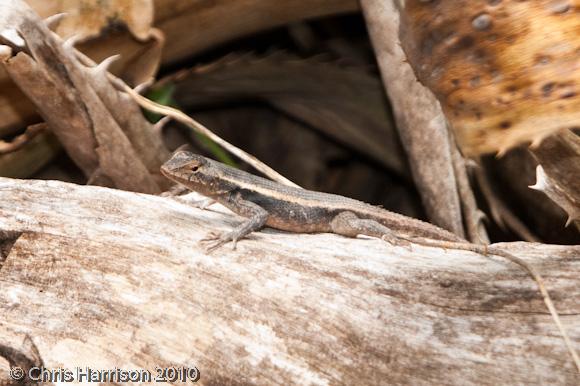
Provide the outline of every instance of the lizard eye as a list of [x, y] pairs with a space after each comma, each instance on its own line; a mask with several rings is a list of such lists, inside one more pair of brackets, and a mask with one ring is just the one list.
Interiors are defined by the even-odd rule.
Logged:
[[194, 165], [190, 167], [190, 170], [193, 172], [197, 172], [199, 170], [199, 166], [198, 165]]

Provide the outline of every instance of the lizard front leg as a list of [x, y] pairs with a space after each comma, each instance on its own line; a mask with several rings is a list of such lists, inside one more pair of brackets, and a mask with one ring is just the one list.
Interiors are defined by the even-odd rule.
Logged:
[[249, 219], [231, 231], [220, 233], [211, 232], [199, 242], [206, 246], [206, 251], [210, 252], [218, 248], [224, 244], [231, 241], [233, 242], [233, 249], [236, 248], [237, 241], [252, 232], [258, 230], [263, 227], [266, 222], [268, 217], [268, 213], [265, 209], [250, 201], [243, 199], [238, 192], [228, 199], [229, 203], [236, 213], [240, 214]]
[[180, 184], [173, 185], [169, 190], [160, 194], [161, 197], [171, 197], [175, 199], [180, 200], [196, 208], [205, 209], [216, 202], [215, 200], [209, 198], [201, 199], [193, 199], [188, 195], [192, 193], [190, 189]]
[[361, 219], [352, 212], [345, 211], [337, 214], [331, 222], [331, 228], [334, 233], [349, 237], [355, 237], [358, 235], [363, 235], [381, 238], [383, 240], [388, 242], [393, 245], [409, 245], [409, 242], [399, 237], [389, 228], [374, 220], [366, 219]]

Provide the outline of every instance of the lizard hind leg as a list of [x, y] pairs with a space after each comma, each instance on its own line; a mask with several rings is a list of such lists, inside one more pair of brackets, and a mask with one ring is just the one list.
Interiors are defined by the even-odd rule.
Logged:
[[344, 211], [335, 216], [331, 222], [331, 228], [334, 233], [349, 237], [355, 237], [358, 235], [363, 235], [380, 238], [385, 241], [393, 245], [402, 246], [408, 246], [410, 243], [406, 240], [397, 236], [390, 228], [374, 220], [368, 219], [362, 219], [352, 212]]

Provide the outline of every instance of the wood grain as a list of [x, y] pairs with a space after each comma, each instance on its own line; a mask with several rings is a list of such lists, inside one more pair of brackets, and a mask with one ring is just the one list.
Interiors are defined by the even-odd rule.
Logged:
[[[3, 244], [6, 257], [0, 269], [0, 347], [10, 347], [34, 363], [42, 362], [50, 368], [84, 366], [107, 368], [152, 369], [156, 366], [196, 366], [201, 372], [200, 384], [296, 384], [327, 385], [352, 384], [477, 385], [550, 384], [573, 385], [580, 381], [534, 283], [522, 270], [502, 260], [466, 252], [414, 246], [411, 250], [371, 239], [351, 239], [328, 234], [300, 235], [264, 230], [239, 243], [237, 252], [225, 247], [208, 257], [196, 243], [210, 230], [225, 229], [241, 220], [222, 209], [200, 210], [169, 198], [52, 181], [25, 181], [0, 178], [0, 229], [9, 241]], [[534, 264], [542, 273], [577, 349], [580, 345], [580, 248], [514, 242], [500, 246]]]

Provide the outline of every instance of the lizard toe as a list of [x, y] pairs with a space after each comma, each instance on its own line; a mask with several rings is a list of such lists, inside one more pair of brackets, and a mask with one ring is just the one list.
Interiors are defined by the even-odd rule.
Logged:
[[216, 232], [210, 232], [202, 239], [198, 242], [205, 248], [206, 252], [211, 252], [220, 247], [226, 243], [233, 240], [232, 239], [229, 234], [220, 233]]
[[381, 240], [385, 241], [394, 246], [399, 246], [407, 248], [409, 250], [411, 250], [411, 242], [405, 238], [400, 236], [395, 235], [390, 233], [388, 233], [381, 236]]

